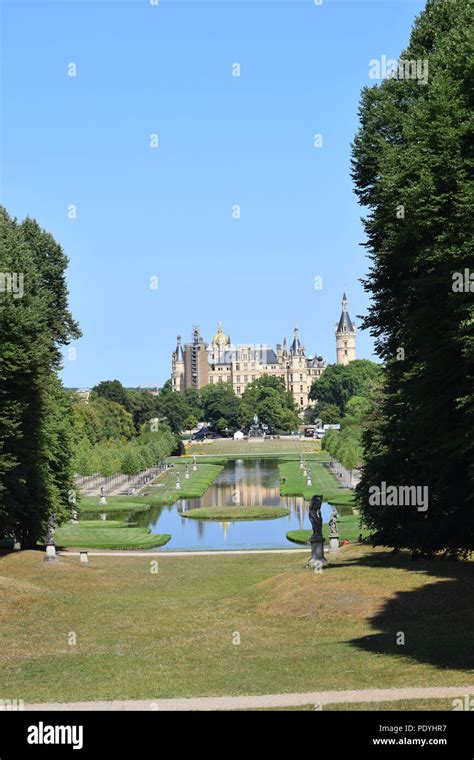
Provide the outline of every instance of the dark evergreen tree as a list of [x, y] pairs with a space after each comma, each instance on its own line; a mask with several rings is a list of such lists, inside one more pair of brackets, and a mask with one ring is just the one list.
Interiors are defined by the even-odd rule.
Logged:
[[[473, 190], [472, 181], [472, 87], [473, 35], [472, 4], [467, 0], [430, 0], [415, 23], [409, 44], [400, 59], [428, 62], [428, 83], [422, 84], [415, 78], [392, 78], [363, 91], [360, 112], [361, 125], [353, 147], [353, 176], [360, 201], [370, 209], [365, 224], [371, 267], [364, 284], [373, 301], [363, 325], [375, 337], [377, 353], [386, 365], [386, 381], [365, 436], [365, 469], [358, 491], [365, 521], [375, 532], [375, 542], [429, 554], [442, 548], [454, 553], [472, 549], [474, 542], [474, 482], [473, 377], [474, 373], [473, 296], [468, 287], [459, 292], [454, 280], [473, 264], [472, 227]], [[370, 488], [383, 482], [397, 486], [420, 485], [429, 488], [429, 507], [426, 513], [406, 506], [379, 506], [369, 503]]]

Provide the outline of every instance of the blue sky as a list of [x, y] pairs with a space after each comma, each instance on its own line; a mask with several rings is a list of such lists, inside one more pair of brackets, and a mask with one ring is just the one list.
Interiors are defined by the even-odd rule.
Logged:
[[[70, 259], [68, 282], [71, 308], [85, 335], [75, 343], [76, 358], [65, 357], [63, 379], [67, 386], [89, 387], [101, 380], [118, 378], [126, 385], [160, 385], [170, 376], [170, 358], [178, 331], [188, 341], [193, 324], [199, 324], [205, 339], [214, 335], [218, 319], [234, 343], [255, 342], [275, 345], [297, 325], [308, 352], [335, 361], [334, 322], [339, 318], [342, 290], [347, 289], [351, 317], [364, 313], [369, 301], [358, 279], [367, 271], [361, 215], [349, 176], [350, 144], [356, 131], [360, 89], [367, 84], [370, 58], [397, 58], [408, 41], [412, 22], [425, 4], [420, 0], [325, 0], [320, 7], [311, 0], [206, 0], [160, 0], [156, 7], [147, 0], [25, 2], [2, 1], [2, 202], [15, 217], [34, 216], [62, 245]], [[372, 342], [368, 333], [358, 332], [358, 356], [372, 358]], [[232, 219], [233, 204], [240, 204], [240, 219]], [[322, 148], [314, 147], [314, 134], [322, 134]], [[150, 147], [150, 135], [158, 134], [159, 147]], [[240, 77], [231, 76], [234, 63], [240, 64]], [[76, 65], [76, 77], [67, 76], [70, 63]], [[76, 206], [76, 219], [67, 217], [70, 205]], [[322, 278], [322, 290], [314, 287], [316, 277]], [[149, 287], [155, 276], [159, 288]]]

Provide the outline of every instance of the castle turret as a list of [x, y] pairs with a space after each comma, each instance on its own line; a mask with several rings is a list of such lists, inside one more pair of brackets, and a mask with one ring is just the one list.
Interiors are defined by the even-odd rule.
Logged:
[[183, 391], [185, 387], [185, 367], [184, 352], [182, 346], [182, 342], [181, 335], [177, 335], [177, 345], [175, 350], [172, 355], [172, 391]]
[[348, 300], [345, 292], [342, 299], [342, 310], [340, 319], [336, 326], [336, 364], [346, 365], [350, 362], [356, 359], [356, 326], [352, 321], [348, 312]]

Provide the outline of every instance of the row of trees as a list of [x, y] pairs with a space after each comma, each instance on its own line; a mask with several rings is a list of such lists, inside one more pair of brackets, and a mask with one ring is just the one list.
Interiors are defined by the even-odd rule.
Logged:
[[346, 413], [340, 420], [341, 430], [329, 430], [324, 436], [321, 447], [326, 450], [350, 471], [362, 464], [364, 456], [362, 440], [364, 422], [372, 407], [370, 399], [362, 396], [353, 396], [345, 405]]
[[162, 427], [159, 431], [145, 433], [130, 441], [123, 441], [116, 439], [104, 440], [92, 445], [84, 438], [76, 448], [74, 459], [74, 470], [81, 475], [92, 475], [97, 473], [104, 477], [108, 477], [118, 473], [129, 475], [134, 475], [144, 470], [162, 463], [166, 457], [171, 455], [176, 450], [176, 439], [172, 432], [166, 427]]
[[[92, 389], [91, 400], [87, 405], [77, 402], [76, 407], [79, 427], [92, 443], [111, 438], [130, 439], [134, 433], [141, 432], [151, 419], [157, 418], [177, 434], [185, 430], [194, 428], [199, 421], [205, 421], [220, 433], [231, 433], [240, 428], [247, 430], [255, 414], [271, 429], [280, 432], [295, 430], [300, 422], [292, 395], [286, 390], [283, 379], [271, 376], [262, 376], [248, 385], [240, 399], [228, 383], [209, 384], [200, 389], [188, 389], [182, 393], [173, 393], [170, 381], [165, 383], [158, 397], [146, 391], [135, 391], [124, 388], [118, 380], [101, 382]], [[339, 422], [344, 415], [347, 403], [354, 395], [370, 395], [372, 385], [380, 379], [382, 370], [380, 365], [367, 360], [357, 360], [346, 366], [329, 365], [321, 377], [313, 383], [309, 398], [318, 401], [308, 412], [308, 420], [319, 418], [325, 423]]]
[[282, 379], [270, 376], [262, 376], [248, 385], [241, 398], [236, 395], [231, 385], [227, 383], [208, 384], [199, 390], [189, 389], [182, 393], [174, 393], [169, 382], [165, 384], [157, 400], [157, 414], [176, 432], [194, 427], [198, 421], [206, 421], [219, 433], [231, 433], [240, 428], [247, 429], [251, 423], [253, 416], [257, 414], [261, 422], [268, 425], [271, 429], [281, 432], [293, 430], [297, 427], [299, 421], [292, 395], [286, 389]]

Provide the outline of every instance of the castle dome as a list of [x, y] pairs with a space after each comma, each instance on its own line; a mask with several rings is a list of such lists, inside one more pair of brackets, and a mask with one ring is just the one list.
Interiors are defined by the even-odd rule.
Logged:
[[230, 340], [229, 336], [226, 336], [223, 331], [221, 321], [218, 324], [218, 329], [216, 335], [212, 339], [212, 344], [223, 347], [229, 345]]

